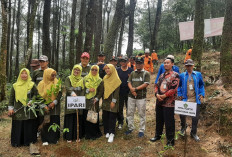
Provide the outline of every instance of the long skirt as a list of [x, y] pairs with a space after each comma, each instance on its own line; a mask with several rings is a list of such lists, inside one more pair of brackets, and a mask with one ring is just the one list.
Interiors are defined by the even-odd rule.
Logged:
[[55, 133], [51, 128], [48, 132], [49, 127], [54, 123], [60, 126], [60, 116], [58, 115], [50, 115], [50, 123], [44, 125], [41, 131], [41, 136], [42, 142], [47, 142], [51, 144], [56, 144], [58, 141], [60, 137], [60, 129], [59, 131], [58, 127]]
[[[96, 124], [90, 122], [85, 119], [85, 139], [89, 139], [94, 140], [102, 136], [102, 134], [99, 127], [99, 113], [98, 115], [98, 120]], [[87, 117], [88, 111], [89, 110], [84, 110], [84, 114], [86, 118]]]
[[12, 120], [11, 138], [11, 144], [13, 147], [24, 146], [29, 146], [30, 143], [35, 143], [37, 140], [37, 126], [36, 119], [31, 119], [27, 120]]
[[[76, 113], [71, 113], [73, 114], [66, 114], [64, 118], [64, 128], [68, 128], [69, 130], [69, 132], [65, 132], [63, 135], [63, 137], [65, 140], [72, 141], [77, 140], [77, 117]], [[79, 137], [80, 139], [84, 138], [85, 134], [84, 119], [84, 115], [78, 115], [79, 123]]]

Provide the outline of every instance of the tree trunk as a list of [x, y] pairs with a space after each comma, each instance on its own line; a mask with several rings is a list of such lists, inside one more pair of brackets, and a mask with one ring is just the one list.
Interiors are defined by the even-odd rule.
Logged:
[[120, 25], [122, 21], [123, 13], [125, 5], [125, 0], [117, 0], [116, 9], [109, 31], [107, 35], [104, 48], [104, 53], [106, 54], [106, 58], [108, 61], [111, 56], [112, 56], [114, 48], [115, 39], [120, 27]]
[[159, 28], [161, 17], [162, 4], [162, 0], [158, 0], [157, 7], [157, 9], [155, 21], [155, 25], [153, 30], [152, 39], [150, 45], [150, 50], [154, 50], [153, 49], [157, 50], [157, 40]]
[[0, 102], [6, 99], [6, 69], [7, 45], [7, 28], [8, 30], [7, 21], [7, 1], [5, 0], [1, 0], [2, 16], [1, 15], [2, 21], [2, 35], [1, 44], [0, 61], [0, 90], [1, 88], [0, 97]]
[[124, 13], [122, 19], [121, 28], [119, 37], [118, 48], [118, 52], [117, 56], [121, 55], [122, 45], [123, 37], [125, 22], [125, 7], [124, 9]]
[[[151, 16], [150, 7], [149, 0], [147, 0], [148, 10], [148, 15], [149, 27], [150, 37], [151, 43], [153, 43], [152, 40], [152, 34], [151, 21]], [[152, 52], [152, 50], [149, 51]]]
[[134, 13], [136, 4], [136, 0], [130, 0], [130, 7], [129, 22], [129, 30], [128, 41], [127, 50], [126, 54], [128, 55], [129, 58], [133, 53], [133, 49], [134, 33]]
[[19, 50], [20, 34], [20, 17], [21, 5], [20, 7], [21, 3], [21, 0], [18, 0], [18, 7], [17, 11], [16, 24], [17, 28], [16, 37], [16, 56], [15, 71], [15, 76], [18, 76], [19, 70]]
[[41, 31], [40, 33], [41, 23], [40, 19], [41, 17], [41, 8], [39, 8], [38, 14], [37, 17], [38, 24], [37, 22], [38, 29], [37, 27], [38, 31], [37, 29], [38, 33], [38, 46], [37, 49], [38, 47], [37, 54], [37, 58], [41, 57], [40, 56], [40, 45]]
[[9, 80], [13, 79], [12, 78], [13, 70], [13, 66], [12, 68], [13, 62], [12, 57], [14, 46], [14, 29], [15, 23], [16, 9], [16, 0], [14, 2], [13, 17], [12, 25], [11, 36], [11, 42], [10, 46], [11, 44], [10, 50], [9, 54], [10, 53], [9, 57], [10, 55], [10, 62], [9, 62], [11, 69], [10, 67], [9, 76]]
[[52, 61], [53, 68], [55, 68], [55, 70], [58, 70], [55, 67], [56, 67], [57, 60], [55, 60], [55, 58], [57, 51], [57, 37], [58, 19], [59, 9], [57, 3], [59, 3], [58, 0], [54, 0], [53, 3], [53, 26], [52, 41], [52, 56], [51, 63]]
[[96, 19], [95, 10], [96, 6], [95, 8], [95, 1], [97, 0], [90, 0], [88, 6], [88, 8], [86, 18], [86, 34], [84, 48], [84, 52], [90, 52], [92, 47], [92, 43], [93, 35], [95, 24]]
[[198, 71], [201, 71], [201, 63], [202, 55], [204, 40], [204, 0], [196, 0], [195, 11], [194, 29], [194, 40], [193, 47], [192, 58], [195, 62], [195, 66]]
[[51, 50], [50, 33], [50, 29], [49, 31], [50, 25], [50, 20], [51, 4], [51, 0], [46, 0], [44, 1], [43, 18], [43, 25], [42, 29], [43, 33], [42, 38], [42, 51], [43, 55], [46, 55], [50, 61], [51, 57]]
[[70, 47], [69, 62], [69, 66], [70, 70], [73, 68], [74, 64], [74, 58], [75, 54], [73, 53], [75, 53], [74, 48], [75, 50], [74, 44], [75, 46], [75, 22], [76, 10], [77, 0], [73, 0], [72, 8], [71, 23], [70, 39]]
[[[103, 14], [103, 18], [102, 22], [103, 20], [102, 29], [102, 36], [101, 43], [102, 41], [101, 45], [102, 44], [104, 43], [105, 29], [105, 16], [107, 5], [106, 1], [105, 3], [106, 0], [104, 0], [103, 4], [104, 4]], [[107, 0], [107, 1], [108, 1], [109, 0]]]
[[220, 58], [220, 74], [221, 72], [223, 82], [227, 84], [231, 84], [232, 82], [231, 78], [232, 78], [232, 41], [232, 15], [232, 1], [230, 0], [226, 0], [226, 10], [225, 14], [223, 30], [222, 37], [221, 49]]
[[63, 37], [62, 42], [63, 42], [62, 45], [62, 69], [66, 68], [65, 66], [65, 62], [66, 58], [65, 60], [66, 56], [65, 58], [66, 53], [65, 55], [66, 51], [66, 42], [67, 30], [65, 26], [67, 26], [68, 15], [67, 10], [67, 5], [68, 7], [67, 3], [69, 2], [67, 2], [62, 5], [65, 6], [66, 6], [64, 11], [64, 9], [62, 9], [63, 11], [63, 20], [64, 18], [62, 25], [63, 25], [62, 30]]
[[111, 1], [109, 5], [109, 0], [107, 0], [106, 5], [107, 19], [107, 32], [106, 30], [107, 34], [109, 30], [109, 20], [111, 9]]
[[102, 31], [101, 33], [102, 29], [102, 0], [98, 0], [97, 6], [96, 9], [97, 10], [96, 15], [96, 25], [94, 39], [94, 52], [92, 58], [94, 59], [91, 61], [95, 62], [97, 61], [97, 57], [99, 52], [100, 52], [100, 47], [102, 36], [101, 38], [102, 33], [101, 35]]
[[10, 48], [10, 42], [11, 28], [11, 0], [9, 0], [8, 11], [8, 16], [9, 14], [8, 19], [8, 23], [7, 38], [7, 55], [6, 64], [7, 68], [6, 69], [6, 73], [8, 80], [9, 81], [10, 81], [9, 74], [9, 73], [11, 66], [10, 68], [10, 63], [11, 57], [9, 52]]
[[55, 68], [58, 72], [59, 70], [59, 57], [60, 43], [60, 28], [61, 14], [61, 7], [60, 3], [62, 3], [58, 0], [57, 11], [58, 16], [57, 17], [57, 24], [58, 22], [57, 31], [57, 41], [56, 45], [57, 43], [56, 48], [57, 48], [55, 54]]
[[79, 63], [80, 61], [81, 54], [83, 50], [82, 51], [83, 47], [83, 37], [84, 27], [84, 23], [86, 12], [86, 0], [81, 0], [80, 18], [79, 19], [79, 29], [78, 34], [76, 40], [76, 62]]

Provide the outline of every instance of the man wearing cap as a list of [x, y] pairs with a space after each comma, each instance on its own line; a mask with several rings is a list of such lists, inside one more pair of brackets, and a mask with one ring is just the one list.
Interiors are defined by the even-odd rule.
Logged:
[[105, 54], [102, 52], [101, 51], [98, 55], [98, 62], [95, 64], [99, 66], [99, 75], [103, 80], [103, 78], [106, 74], [104, 69], [103, 69], [106, 64], [104, 63], [105, 59]]
[[131, 134], [135, 127], [134, 126], [134, 116], [136, 108], [137, 106], [139, 116], [140, 118], [140, 124], [138, 137], [144, 137], [145, 126], [146, 120], [146, 89], [150, 82], [150, 76], [149, 72], [145, 71], [144, 68], [144, 59], [140, 57], [136, 58], [136, 70], [131, 73], [128, 80], [128, 86], [130, 90], [128, 100], [127, 116], [128, 126], [129, 130], [125, 132], [126, 135]]
[[[159, 70], [157, 74], [156, 81], [155, 79], [155, 84], [157, 84], [159, 76], [165, 72], [164, 64], [162, 63], [160, 66]], [[179, 67], [174, 65], [172, 66], [172, 70], [178, 73], [179, 75]], [[165, 58], [171, 58], [174, 62], [174, 56], [173, 55], [169, 55]]]
[[150, 141], [153, 142], [160, 140], [163, 133], [163, 128], [165, 123], [165, 125], [167, 142], [167, 146], [174, 146], [175, 126], [174, 112], [175, 100], [177, 95], [177, 91], [179, 83], [179, 74], [175, 72], [172, 69], [173, 64], [174, 66], [174, 62], [173, 58], [167, 58], [169, 57], [165, 58], [164, 63], [165, 72], [162, 74], [160, 76], [156, 85], [155, 83], [155, 95], [157, 99], [156, 102], [156, 130], [155, 137], [151, 138]]
[[[185, 64], [186, 72], [181, 73], [180, 76], [180, 81], [178, 91], [178, 96], [180, 100], [190, 102], [196, 102], [197, 104], [197, 108], [196, 117], [192, 117], [192, 123], [191, 132], [190, 134], [193, 139], [194, 137], [194, 140], [199, 141], [200, 139], [197, 135], [197, 126], [199, 118], [200, 106], [200, 105], [202, 102], [205, 95], [204, 83], [203, 80], [202, 75], [201, 73], [197, 71], [193, 71], [194, 65], [194, 64], [193, 60], [189, 59], [185, 61]], [[187, 127], [186, 122], [186, 116], [182, 115], [180, 115], [181, 123], [181, 135], [184, 135]]]
[[154, 65], [158, 65], [158, 57], [156, 52], [155, 51], [154, 49], [151, 55], [153, 64]]
[[32, 77], [32, 81], [35, 82], [36, 85], [38, 85], [40, 81], [44, 80], [43, 79], [43, 75], [44, 69], [45, 71], [48, 67], [49, 61], [48, 62], [48, 57], [44, 55], [41, 55], [39, 58], [39, 62], [40, 68], [34, 71], [33, 70]]
[[110, 60], [110, 62], [109, 63], [115, 66], [116, 69], [117, 67], [118, 60], [114, 55]]
[[144, 69], [149, 72], [152, 73], [153, 73], [153, 66], [152, 59], [149, 55], [149, 49], [145, 49], [144, 64]]
[[40, 66], [39, 61], [38, 59], [33, 59], [31, 62], [30, 66], [32, 69], [32, 71], [34, 71], [38, 69], [39, 69]]
[[117, 68], [118, 75], [121, 81], [122, 82], [120, 86], [119, 99], [119, 112], [117, 114], [118, 124], [118, 128], [121, 129], [122, 129], [124, 118], [123, 113], [124, 103], [127, 109], [128, 97], [128, 96], [130, 89], [128, 88], [128, 84], [127, 82], [130, 75], [133, 70], [133, 69], [127, 66], [128, 62], [128, 58], [125, 56], [124, 56], [120, 59], [120, 63], [121, 67]]
[[91, 67], [89, 64], [90, 56], [88, 52], [83, 52], [81, 56], [81, 63], [80, 64], [82, 68], [82, 72], [81, 76], [84, 77], [87, 75], [88, 75], [89, 71], [90, 71]]

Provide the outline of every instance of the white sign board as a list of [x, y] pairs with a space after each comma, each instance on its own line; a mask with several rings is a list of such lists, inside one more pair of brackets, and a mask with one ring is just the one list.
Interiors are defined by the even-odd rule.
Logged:
[[196, 115], [196, 113], [197, 103], [192, 102], [188, 102], [180, 101], [176, 100], [175, 103], [175, 112], [174, 110], [175, 114], [177, 114], [189, 116], [195, 117]]
[[79, 96], [75, 97], [69, 96], [67, 98], [67, 109], [85, 109], [86, 107], [86, 101], [85, 96]]

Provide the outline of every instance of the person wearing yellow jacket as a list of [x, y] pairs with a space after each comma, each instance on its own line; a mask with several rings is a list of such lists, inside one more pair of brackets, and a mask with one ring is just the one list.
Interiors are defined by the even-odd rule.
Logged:
[[152, 59], [149, 55], [149, 49], [145, 49], [144, 64], [144, 69], [149, 72], [152, 73], [153, 73], [153, 66]]

